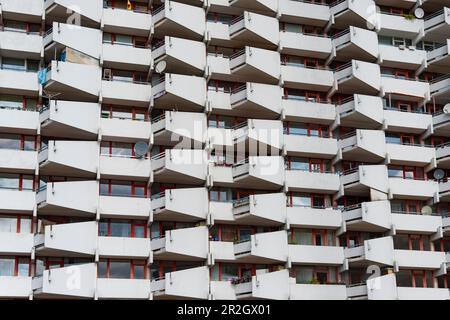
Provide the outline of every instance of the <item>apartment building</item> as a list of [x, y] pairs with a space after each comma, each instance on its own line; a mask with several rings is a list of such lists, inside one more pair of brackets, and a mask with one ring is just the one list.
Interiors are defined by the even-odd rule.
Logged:
[[450, 67], [450, 0], [132, 0], [0, 0], [0, 299], [289, 299], [293, 300], [400, 299], [450, 299], [450, 276], [446, 273], [450, 262]]

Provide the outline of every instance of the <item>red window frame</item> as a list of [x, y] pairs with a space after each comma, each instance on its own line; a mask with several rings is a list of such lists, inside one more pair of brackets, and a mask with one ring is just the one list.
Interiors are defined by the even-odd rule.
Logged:
[[[146, 182], [132, 181], [131, 181], [131, 194], [128, 196], [132, 197], [136, 195], [136, 188], [144, 188], [144, 197], [142, 198], [148, 198], [150, 193], [148, 189], [147, 184]], [[113, 196], [112, 193], [112, 181], [119, 181], [115, 179], [102, 179], [102, 181], [107, 181], [108, 189], [108, 196]], [[126, 182], [130, 182], [130, 181], [123, 181]]]
[[[145, 261], [143, 261], [135, 259], [130, 259], [132, 260], [127, 260], [130, 264], [130, 277], [124, 279], [135, 279], [135, 267], [138, 266], [144, 266], [144, 279], [148, 279], [148, 269], [146, 265]], [[111, 261], [111, 258], [101, 259], [106, 262], [106, 274], [105, 278], [110, 278], [110, 265]], [[120, 261], [125, 261], [124, 259], [120, 259]]]
[[[148, 238], [148, 231], [147, 224], [145, 221], [129, 220], [124, 220], [127, 221], [131, 226], [131, 238], [135, 238], [135, 228], [138, 227], [144, 227], [144, 237], [142, 238]], [[103, 222], [107, 223], [107, 237], [110, 237], [111, 235], [111, 222], [114, 222], [115, 219], [111, 219], [109, 218], [105, 221]]]

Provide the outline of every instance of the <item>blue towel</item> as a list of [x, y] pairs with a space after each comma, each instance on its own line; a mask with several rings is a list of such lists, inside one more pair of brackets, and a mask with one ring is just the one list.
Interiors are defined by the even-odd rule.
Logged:
[[41, 70], [38, 73], [38, 78], [39, 84], [43, 85], [44, 83], [45, 85], [48, 69], [49, 68], [45, 68]]

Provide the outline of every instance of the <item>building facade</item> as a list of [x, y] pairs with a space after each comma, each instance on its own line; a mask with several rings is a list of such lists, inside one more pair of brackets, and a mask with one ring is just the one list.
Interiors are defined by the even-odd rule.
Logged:
[[450, 180], [450, 0], [279, 0], [0, 0], [0, 279], [0, 299], [44, 299], [61, 298], [94, 299], [450, 299], [450, 276], [446, 275], [450, 257]]

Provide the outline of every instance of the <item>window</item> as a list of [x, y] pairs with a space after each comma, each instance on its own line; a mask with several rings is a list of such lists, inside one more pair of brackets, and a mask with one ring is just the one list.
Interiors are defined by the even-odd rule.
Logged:
[[148, 112], [144, 109], [138, 108], [125, 107], [106, 105], [102, 105], [102, 118], [119, 119], [124, 120], [147, 121], [149, 120]]
[[30, 258], [26, 257], [0, 256], [0, 276], [15, 276], [26, 277], [30, 276]]
[[143, 238], [147, 238], [147, 225], [145, 221], [130, 221], [122, 220], [102, 219], [99, 224], [99, 236], [120, 237]]
[[0, 176], [0, 188], [17, 190], [21, 191], [26, 190], [33, 190], [34, 186], [34, 180], [33, 176], [17, 174], [11, 174], [1, 173]]
[[0, 216], [0, 232], [17, 233], [31, 233], [32, 231], [32, 222], [31, 217], [22, 216], [18, 215], [19, 216]]
[[101, 259], [98, 264], [98, 278], [124, 279], [147, 279], [147, 270], [145, 261], [137, 260], [123, 260]]
[[106, 196], [114, 196], [133, 197], [137, 197], [144, 198], [148, 196], [148, 191], [146, 182], [134, 182], [115, 180], [101, 180], [100, 185], [100, 194]]

